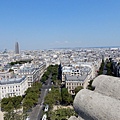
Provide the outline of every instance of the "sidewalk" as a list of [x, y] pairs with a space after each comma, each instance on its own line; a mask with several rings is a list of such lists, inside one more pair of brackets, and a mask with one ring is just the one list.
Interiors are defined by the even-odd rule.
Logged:
[[0, 120], [3, 120], [3, 112], [0, 111]]

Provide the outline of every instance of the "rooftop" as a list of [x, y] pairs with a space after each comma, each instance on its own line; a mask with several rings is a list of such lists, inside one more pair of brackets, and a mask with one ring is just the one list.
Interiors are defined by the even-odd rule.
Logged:
[[86, 79], [87, 75], [78, 76], [74, 76], [66, 75], [66, 81], [84, 81]]
[[25, 76], [21, 78], [17, 78], [7, 79], [0, 80], [0, 85], [10, 84], [19, 83], [23, 81], [26, 77]]

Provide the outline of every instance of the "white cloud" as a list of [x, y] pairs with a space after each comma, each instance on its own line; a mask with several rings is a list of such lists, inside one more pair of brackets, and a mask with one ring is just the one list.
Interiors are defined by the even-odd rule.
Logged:
[[70, 43], [68, 41], [64, 41], [64, 43], [67, 43], [65, 44]]
[[71, 43], [68, 41], [57, 41], [53, 42], [53, 44], [61, 45]]
[[57, 40], [51, 43], [52, 48], [53, 46], [66, 47], [77, 47], [81, 45], [81, 41], [77, 40], [67, 41], [69, 40], [62, 41], [64, 40], [59, 41], [61, 40]]

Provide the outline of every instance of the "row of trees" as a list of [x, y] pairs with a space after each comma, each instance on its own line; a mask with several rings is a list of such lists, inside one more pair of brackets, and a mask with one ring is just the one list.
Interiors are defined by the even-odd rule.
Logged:
[[52, 80], [55, 84], [55, 82], [58, 78], [58, 65], [50, 65], [47, 69], [45, 73], [44, 73], [42, 77], [41, 82], [45, 83], [45, 82], [49, 77], [50, 73], [52, 76]]
[[61, 109], [53, 111], [50, 111], [48, 114], [48, 116], [51, 116], [47, 118], [50, 120], [69, 120], [67, 119], [71, 117], [69, 116], [77, 116], [74, 110], [69, 108], [61, 108]]
[[[73, 104], [73, 98], [71, 94], [69, 94], [67, 88], [61, 88], [61, 80], [60, 82], [58, 75], [59, 77], [59, 68], [58, 70], [59, 66], [57, 65], [52, 65], [47, 68], [48, 71], [45, 72], [48, 72], [49, 71], [49, 73], [48, 77], [51, 73], [52, 77], [51, 78], [53, 83], [54, 83], [53, 87], [52, 87], [50, 92], [48, 92], [47, 96], [45, 98], [44, 104], [48, 104], [50, 109], [48, 112], [48, 119], [51, 120], [67, 120], [70, 116], [75, 114], [75, 113], [73, 109], [61, 109], [54, 111], [50, 110], [52, 109], [54, 105], [69, 105]], [[78, 91], [78, 89], [76, 89], [76, 94]]]
[[106, 68], [107, 72], [106, 74], [109, 75], [113, 76], [112, 72], [113, 70], [112, 63], [112, 59], [111, 58], [107, 59], [106, 59], [105, 63], [103, 59], [102, 62], [98, 72], [98, 76], [99, 75], [103, 74], [104, 66]]
[[113, 76], [112, 71], [113, 71], [112, 62], [111, 60], [106, 60], [106, 65], [107, 71], [107, 75], [109, 75]]
[[49, 92], [45, 98], [45, 102], [44, 103], [49, 105], [52, 110], [54, 104], [55, 105], [61, 105], [59, 104], [64, 105], [69, 105], [73, 103], [73, 98], [71, 94], [69, 94], [67, 88], [61, 88], [63, 89], [59, 88], [55, 88], [53, 86], [50, 92]]
[[66, 105], [70, 105], [73, 104], [73, 99], [72, 95], [68, 93], [68, 89], [66, 88], [62, 88], [61, 90], [62, 104]]
[[18, 113], [18, 108], [19, 110], [22, 106], [22, 102], [23, 98], [20, 96], [14, 96], [16, 97], [3, 98], [1, 102], [1, 107], [4, 112], [5, 110], [4, 119], [5, 120], [21, 120], [19, 119], [23, 116]]
[[49, 92], [45, 98], [45, 99], [44, 103], [49, 105], [50, 107], [50, 109], [52, 109], [54, 104], [59, 104], [62, 100], [61, 94], [59, 88], [56, 88], [52, 87], [50, 92]]
[[43, 75], [41, 79], [41, 82], [45, 83], [48, 78], [50, 73], [47, 71], [43, 74]]
[[[103, 74], [104, 68], [107, 70], [106, 74], [109, 75], [113, 76], [113, 72], [112, 74], [113, 69], [112, 62], [112, 58], [108, 58], [110, 59], [106, 59], [105, 63], [103, 59], [102, 62], [98, 72], [98, 76], [99, 75]], [[93, 88], [92, 85], [93, 80], [92, 79], [89, 83], [88, 87], [87, 88], [91, 90], [94, 90], [94, 86]]]
[[50, 78], [52, 79], [52, 83], [53, 82], [55, 86], [53, 88], [52, 86], [51, 92], [49, 92], [45, 99], [45, 103], [50, 105], [50, 106], [54, 104], [61, 104], [59, 103], [63, 104], [61, 103], [68, 105], [66, 104], [70, 104], [73, 103], [73, 99], [71, 94], [69, 94], [67, 88], [61, 88], [61, 82], [62, 81], [58, 80], [59, 71], [58, 70], [59, 66], [57, 65], [51, 65], [46, 69], [48, 70], [44, 73], [46, 74], [42, 76], [44, 76], [47, 74], [45, 73], [50, 73], [48, 74], [47, 75], [47, 79], [51, 73], [52, 77]]
[[75, 91], [75, 96], [82, 88], [83, 90], [83, 86], [80, 86], [76, 87], [74, 91]]
[[40, 90], [42, 86], [42, 84], [38, 82], [36, 82], [31, 86], [33, 87], [28, 88], [26, 92], [25, 91], [26, 94], [24, 99], [23, 100], [23, 110], [25, 113], [31, 109], [31, 108], [37, 104], [39, 96], [40, 96]]
[[42, 84], [40, 83], [34, 83], [30, 89], [29, 87], [25, 93], [25, 96], [16, 96], [7, 98], [3, 98], [1, 102], [1, 106], [2, 110], [3, 111], [5, 112], [4, 117], [5, 120], [21, 120], [25, 117], [27, 116], [28, 109], [29, 111], [33, 106], [37, 104], [39, 95], [40, 95], [40, 90], [42, 86]]
[[98, 75], [104, 74], [103, 73], [105, 63], [103, 59], [102, 62], [98, 72]]
[[30, 60], [22, 60], [9, 63], [12, 67], [14, 65], [17, 64], [23, 64], [28, 62], [31, 63], [32, 59], [28, 59]]
[[95, 89], [92, 85], [93, 80], [92, 79], [89, 83], [89, 86], [88, 84], [87, 89], [94, 91], [93, 90]]

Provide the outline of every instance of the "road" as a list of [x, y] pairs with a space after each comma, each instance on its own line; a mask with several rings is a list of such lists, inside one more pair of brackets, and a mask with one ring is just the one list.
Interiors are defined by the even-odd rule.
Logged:
[[51, 86], [51, 77], [50, 75], [47, 81], [46, 80], [46, 85], [44, 84], [42, 85], [40, 98], [38, 99], [38, 103], [33, 109], [32, 107], [32, 112], [29, 113], [29, 116], [30, 120], [40, 120], [42, 117], [43, 113], [43, 109], [44, 105], [43, 106], [44, 100], [44, 99], [47, 93], [48, 93], [48, 89], [51, 88], [52, 84]]

